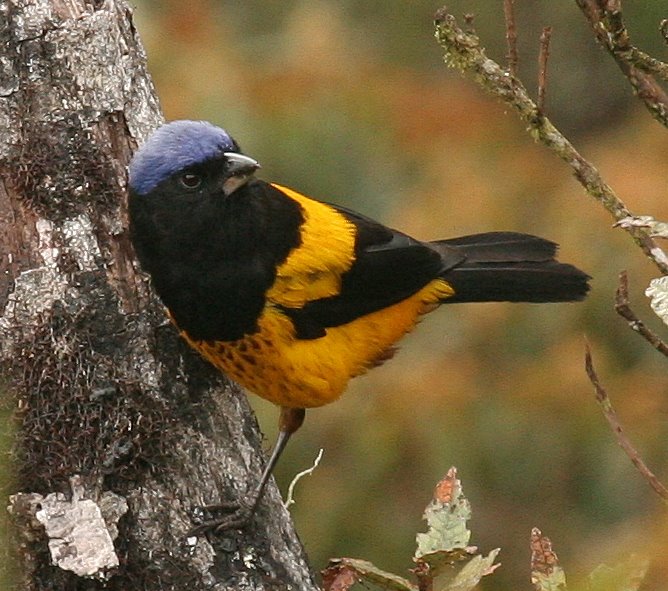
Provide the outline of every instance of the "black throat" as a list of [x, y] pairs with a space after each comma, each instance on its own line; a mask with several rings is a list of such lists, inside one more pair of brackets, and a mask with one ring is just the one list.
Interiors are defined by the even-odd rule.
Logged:
[[180, 329], [185, 330], [192, 339], [211, 341], [232, 341], [257, 331], [257, 322], [265, 303], [265, 294], [275, 280], [276, 269], [301, 242], [300, 232], [303, 216], [300, 205], [264, 181], [254, 179], [228, 196], [206, 186], [196, 194], [184, 194], [170, 179], [145, 196], [130, 192], [129, 205], [131, 237], [142, 268], [150, 273], [156, 290]]

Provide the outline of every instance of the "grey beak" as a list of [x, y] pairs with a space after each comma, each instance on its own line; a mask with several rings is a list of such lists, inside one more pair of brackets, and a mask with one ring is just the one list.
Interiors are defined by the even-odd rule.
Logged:
[[224, 153], [227, 163], [227, 174], [223, 184], [223, 192], [227, 197], [243, 186], [249, 181], [253, 174], [260, 166], [257, 161], [245, 155], [233, 152]]
[[229, 176], [245, 175], [249, 175], [259, 168], [260, 168], [260, 164], [255, 160], [245, 155], [233, 152], [227, 152], [223, 154], [228, 164]]

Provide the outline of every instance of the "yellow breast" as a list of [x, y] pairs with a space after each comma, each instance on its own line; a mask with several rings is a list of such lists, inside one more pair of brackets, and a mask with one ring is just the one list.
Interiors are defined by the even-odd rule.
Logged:
[[398, 303], [340, 326], [328, 328], [324, 337], [310, 340], [296, 339], [293, 325], [287, 317], [270, 304], [266, 306], [258, 322], [259, 331], [236, 341], [226, 342], [194, 341], [185, 332], [181, 335], [211, 363], [252, 392], [278, 405], [293, 408], [317, 407], [334, 401], [342, 394], [349, 380], [392, 356], [394, 344], [414, 327], [420, 316], [434, 309], [439, 302], [453, 294], [453, 290], [445, 281], [438, 279], [431, 282], [416, 294]]

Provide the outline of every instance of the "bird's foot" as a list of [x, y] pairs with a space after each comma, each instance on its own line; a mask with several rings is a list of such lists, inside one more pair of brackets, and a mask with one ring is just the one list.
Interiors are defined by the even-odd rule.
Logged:
[[198, 514], [210, 515], [221, 512], [230, 514], [219, 517], [213, 517], [202, 521], [187, 533], [187, 537], [202, 535], [211, 532], [218, 534], [225, 531], [242, 529], [246, 527], [250, 521], [254, 512], [251, 505], [239, 503], [221, 503], [219, 504], [209, 505], [203, 506], [198, 508]]

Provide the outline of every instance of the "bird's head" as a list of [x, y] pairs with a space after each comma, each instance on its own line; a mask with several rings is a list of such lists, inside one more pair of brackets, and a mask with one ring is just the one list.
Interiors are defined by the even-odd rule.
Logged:
[[248, 182], [260, 165], [253, 159], [241, 153], [239, 146], [233, 138], [222, 129], [204, 121], [181, 120], [168, 123], [155, 130], [135, 154], [129, 166], [129, 187], [136, 195], [147, 195], [156, 189], [166, 184], [171, 186], [172, 191], [195, 193], [205, 190], [211, 193], [221, 193], [229, 196]]

